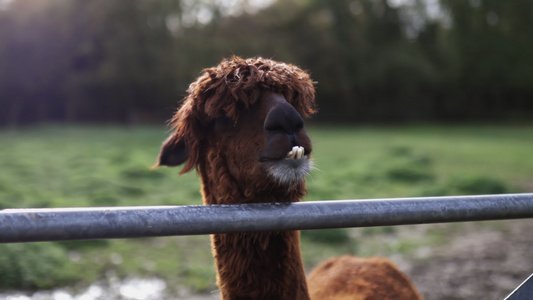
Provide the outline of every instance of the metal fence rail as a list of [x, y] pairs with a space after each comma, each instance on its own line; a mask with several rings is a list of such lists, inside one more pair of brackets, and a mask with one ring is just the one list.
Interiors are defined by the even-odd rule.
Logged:
[[265, 231], [358, 227], [491, 220], [526, 218], [533, 218], [533, 193], [517, 194], [410, 198], [332, 201], [318, 201], [294, 203], [249, 204], [233, 205], [187, 206], [154, 206], [26, 209], [8, 209], [0, 210], [0, 243], [45, 241], [143, 237]]

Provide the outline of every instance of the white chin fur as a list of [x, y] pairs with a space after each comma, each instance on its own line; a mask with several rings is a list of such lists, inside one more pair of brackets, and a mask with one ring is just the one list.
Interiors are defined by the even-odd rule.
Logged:
[[298, 159], [286, 158], [279, 160], [266, 163], [266, 167], [267, 171], [271, 177], [281, 185], [291, 185], [305, 178], [312, 168], [312, 163], [311, 159], [307, 156], [300, 156]]

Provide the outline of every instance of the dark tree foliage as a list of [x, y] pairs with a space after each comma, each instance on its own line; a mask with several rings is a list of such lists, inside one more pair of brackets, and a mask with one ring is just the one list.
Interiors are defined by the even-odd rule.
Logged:
[[170, 116], [189, 84], [202, 70], [229, 56], [263, 56], [296, 64], [309, 71], [317, 82], [317, 93], [320, 110], [317, 120], [331, 122], [390, 122], [413, 121], [528, 120], [533, 112], [533, 1], [472, 0], [468, 1], [442, 0], [438, 3], [419, 0], [393, 5], [387, 0], [291, 0], [277, 1], [264, 9], [257, 9], [245, 0], [238, 1], [238, 6], [230, 7], [219, 1], [141, 0], [0, 0], [0, 127], [49, 122], [109, 122], [132, 123], [160, 122]]

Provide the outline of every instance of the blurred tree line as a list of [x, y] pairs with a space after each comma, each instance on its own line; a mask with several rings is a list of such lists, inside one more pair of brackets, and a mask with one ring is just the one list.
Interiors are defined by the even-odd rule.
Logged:
[[46, 122], [116, 122], [127, 123], [158, 122], [169, 117], [189, 84], [202, 70], [233, 54], [245, 57], [258, 55], [292, 63], [310, 71], [317, 84], [317, 100], [321, 111], [315, 120], [331, 122], [371, 122], [529, 119], [533, 110], [533, 1], [468, 0], [338, 0], [334, 1], [304, 0], [253, 1], [244, 0], [0, 0], [0, 127]]

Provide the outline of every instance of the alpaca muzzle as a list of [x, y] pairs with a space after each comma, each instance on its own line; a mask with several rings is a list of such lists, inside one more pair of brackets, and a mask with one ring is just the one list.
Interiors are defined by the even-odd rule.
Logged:
[[291, 151], [289, 151], [286, 157], [281, 159], [267, 161], [263, 162], [270, 177], [274, 179], [278, 184], [288, 186], [295, 184], [295, 183], [305, 179], [305, 178], [313, 168], [313, 164], [309, 155], [306, 155], [304, 147], [298, 146], [294, 146]]

